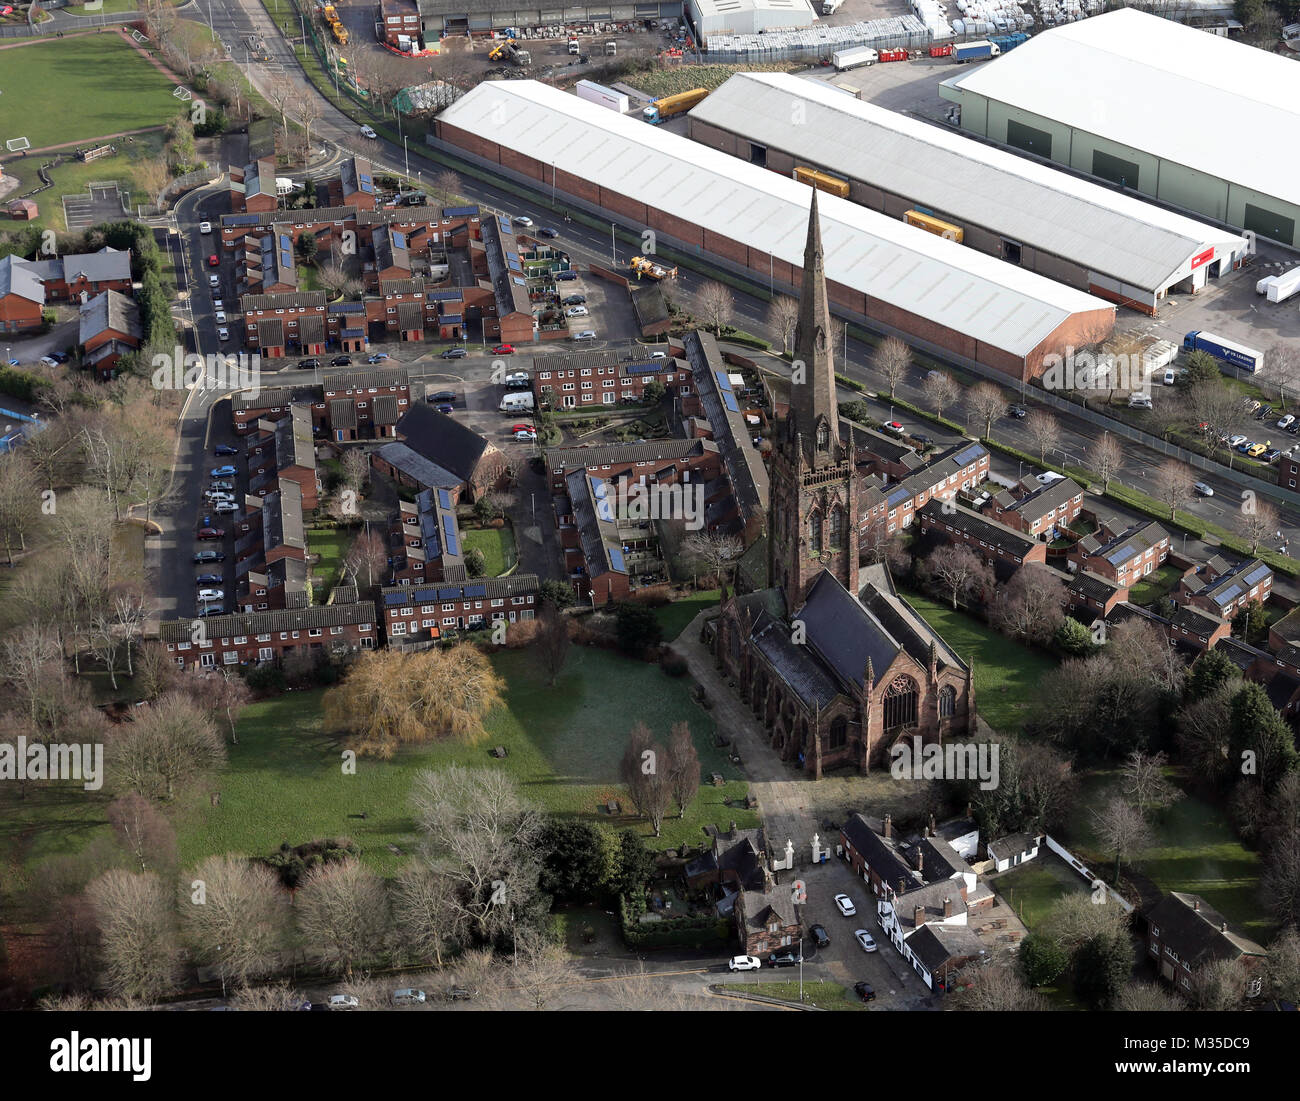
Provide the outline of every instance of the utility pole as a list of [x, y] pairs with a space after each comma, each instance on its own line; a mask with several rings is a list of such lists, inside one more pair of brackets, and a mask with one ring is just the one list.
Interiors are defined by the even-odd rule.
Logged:
[[615, 224], [611, 222], [611, 250], [612, 260], [615, 265], [618, 263], [617, 258], [616, 243], [615, 228]]

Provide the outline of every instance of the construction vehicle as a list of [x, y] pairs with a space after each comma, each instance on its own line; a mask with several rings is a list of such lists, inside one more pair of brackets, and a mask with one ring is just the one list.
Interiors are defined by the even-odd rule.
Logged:
[[567, 44], [567, 51], [569, 55], [576, 56], [580, 54], [580, 41], [576, 38], [569, 38]]
[[349, 41], [349, 32], [341, 23], [336, 21], [331, 25], [331, 29], [334, 39], [341, 45], [347, 45]]
[[643, 109], [643, 118], [653, 124], [658, 124], [666, 119], [691, 109], [704, 99], [709, 93], [708, 89], [698, 88], [658, 99]]
[[489, 60], [494, 61], [509, 60], [518, 67], [525, 67], [531, 65], [531, 56], [529, 52], [520, 47], [515, 39], [509, 38], [500, 43], [489, 52]]
[[677, 267], [666, 267], [646, 257], [634, 256], [629, 263], [630, 270], [639, 277], [648, 276], [657, 281], [665, 279], [672, 279], [677, 277], [678, 271]]

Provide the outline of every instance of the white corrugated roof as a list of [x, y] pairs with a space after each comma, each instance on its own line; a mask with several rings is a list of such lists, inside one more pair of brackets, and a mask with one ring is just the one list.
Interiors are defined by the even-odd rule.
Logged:
[[699, 19], [735, 17], [743, 13], [758, 11], [787, 11], [808, 15], [811, 23], [816, 17], [810, 0], [691, 0], [690, 5]]
[[[1155, 291], [1167, 286], [1173, 273], [1209, 247], [1245, 248], [1244, 238], [916, 119], [850, 97], [825, 82], [776, 73], [737, 73], [693, 110], [692, 117], [806, 160], [808, 164], [882, 187], [963, 222], [991, 229], [1023, 244], [1040, 248], [1132, 285]], [[803, 104], [803, 118], [796, 126], [792, 105]]]
[[[806, 234], [810, 190], [806, 185], [532, 80], [485, 81], [440, 115], [439, 121], [475, 134], [711, 231], [801, 267]], [[819, 199], [827, 278], [1018, 356], [1026, 356], [1071, 314], [1113, 308], [1111, 304], [839, 198], [825, 194]]]
[[1300, 205], [1300, 146], [1294, 139], [1300, 128], [1300, 66], [1296, 61], [1127, 7], [1044, 32], [992, 62], [949, 82], [955, 86], [1270, 195]]

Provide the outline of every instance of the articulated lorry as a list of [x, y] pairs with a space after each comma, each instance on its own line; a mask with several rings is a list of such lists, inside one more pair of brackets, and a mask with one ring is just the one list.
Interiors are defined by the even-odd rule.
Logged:
[[1002, 51], [996, 43], [985, 40], [955, 44], [952, 56], [955, 63], [969, 63], [975, 61], [988, 59], [999, 55]]
[[671, 117], [689, 110], [703, 100], [709, 93], [708, 89], [698, 88], [655, 100], [652, 104], [643, 109], [643, 118], [652, 124], [657, 124]]
[[1202, 351], [1232, 367], [1255, 373], [1263, 364], [1264, 356], [1260, 351], [1205, 331], [1191, 331], [1186, 334], [1183, 341], [1184, 351]]
[[874, 49], [869, 47], [857, 47], [851, 49], [833, 52], [831, 56], [832, 62], [837, 71], [843, 72], [861, 66], [874, 64], [879, 58], [878, 52]]

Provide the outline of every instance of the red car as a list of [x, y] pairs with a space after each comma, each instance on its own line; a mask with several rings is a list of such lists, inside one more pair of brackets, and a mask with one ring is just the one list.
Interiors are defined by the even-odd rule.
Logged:
[[504, 344], [499, 344], [492, 349], [492, 354], [503, 355], [513, 354], [515, 350], [511, 344], [506, 343]]
[[212, 527], [205, 527], [198, 530], [197, 535], [197, 539], [202, 540], [212, 540], [223, 539], [226, 533], [224, 529]]
[[207, 260], [208, 266], [214, 268], [218, 267], [220, 262], [217, 254], [211, 254]]
[[511, 432], [517, 432], [519, 431], [534, 432], [536, 428], [532, 425], [524, 423], [518, 423], [512, 426]]

